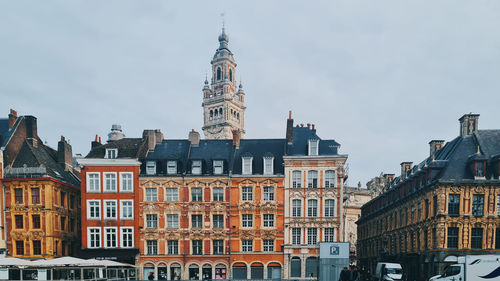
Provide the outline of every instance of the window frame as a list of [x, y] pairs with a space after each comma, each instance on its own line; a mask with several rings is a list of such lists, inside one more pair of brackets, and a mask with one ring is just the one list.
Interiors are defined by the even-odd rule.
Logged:
[[[120, 219], [123, 220], [133, 220], [134, 218], [134, 200], [120, 200]], [[125, 217], [124, 214], [127, 213], [126, 208], [130, 210], [131, 216], [129, 217]], [[130, 206], [125, 206], [125, 203], [130, 204]]]
[[[214, 239], [216, 240], [212, 240], [212, 254], [215, 255], [223, 255], [224, 253], [224, 240], [218, 239]], [[219, 244], [220, 242], [220, 245], [215, 245], [218, 244]]]
[[[118, 227], [103, 227], [104, 229], [104, 248], [118, 248]], [[110, 231], [113, 230], [114, 232], [115, 241], [114, 242], [115, 245], [113, 246], [108, 246], [108, 231]], [[111, 240], [113, 243], [112, 239]]]
[[[293, 172], [292, 170], [292, 188], [302, 188], [302, 171], [298, 170], [294, 170]], [[298, 174], [298, 178], [297, 176]]]
[[324, 242], [335, 242], [335, 228], [329, 227], [328, 228], [324, 228]]
[[[125, 193], [134, 192], [134, 173], [132, 172], [120, 172], [119, 175], [120, 184], [119, 191]], [[130, 186], [124, 183], [129, 180], [124, 178], [127, 177], [129, 176], [130, 176], [129, 182], [130, 180]], [[126, 189], [125, 188], [125, 187], [130, 187]]]
[[[30, 191], [31, 191], [31, 202], [33, 205], [40, 204], [41, 204], [40, 188], [36, 187], [32, 187]], [[35, 190], [37, 191], [36, 193], [34, 192]], [[33, 200], [36, 198], [38, 200]]]
[[[274, 186], [264, 186], [263, 189], [263, 201], [269, 202], [274, 201], [275, 201], [275, 190]], [[273, 192], [269, 192], [269, 188], [271, 191]]]
[[[294, 245], [301, 245], [302, 243], [302, 233], [301, 228], [291, 228], [291, 244]], [[298, 239], [298, 243], [296, 243], [297, 241], [297, 237]]]
[[[293, 199], [292, 202], [292, 217], [302, 217], [302, 200], [300, 199]], [[296, 202], [298, 202], [298, 206], [297, 207]]]
[[318, 241], [318, 229], [313, 227], [314, 228], [307, 228], [307, 245], [317, 245]]
[[274, 173], [274, 157], [266, 156], [268, 157], [263, 157], [263, 174], [266, 175], [273, 175]]
[[224, 188], [220, 187], [216, 187], [212, 188], [212, 201], [219, 202], [223, 202], [224, 200]]
[[[471, 227], [470, 244], [470, 248], [473, 249], [483, 249], [484, 233], [484, 229], [481, 227], [475, 228], [477, 227], [473, 227], [472, 229]], [[477, 235], [477, 233], [473, 233], [478, 230], [480, 230], [480, 235]], [[480, 247], [476, 246], [479, 242], [479, 246]], [[480, 240], [479, 241], [476, 239], [480, 238]]]
[[[33, 214], [31, 215], [32, 227], [34, 229], [41, 229], [41, 218], [40, 214]], [[37, 220], [35, 220], [35, 217], [37, 217]], [[37, 224], [34, 223], [37, 222]]]
[[[249, 186], [243, 186], [241, 190], [241, 201], [246, 201], [248, 202], [253, 201], [253, 187]], [[249, 190], [250, 192], [247, 191]]]
[[251, 214], [242, 214], [241, 217], [241, 227], [244, 228], [252, 228], [253, 226], [253, 215]]
[[191, 228], [196, 229], [202, 229], [203, 227], [203, 215], [201, 214], [191, 214]]
[[178, 173], [178, 169], [177, 162], [176, 160], [168, 160], [167, 163], [167, 175], [174, 175]]
[[[103, 172], [104, 183], [103, 188], [103, 192], [106, 193], [112, 193], [117, 192], [117, 186], [118, 176], [116, 172]], [[108, 179], [107, 176], [112, 176], [115, 178], [113, 179]], [[110, 183], [110, 187], [113, 189], [108, 189], [108, 180]], [[111, 183], [114, 183], [114, 185], [111, 185]]]
[[[473, 216], [476, 217], [483, 217], [484, 215], [484, 194], [473, 194], [471, 211]], [[477, 202], [476, 198], [481, 198], [481, 203]], [[480, 215], [479, 213], [480, 210]]]
[[308, 142], [308, 156], [318, 156], [319, 154], [319, 140], [317, 139], [310, 139]]
[[[203, 255], [203, 240], [197, 239], [193, 240], [191, 240], [192, 242], [192, 255]], [[196, 241], [196, 246], [195, 244]], [[197, 251], [194, 250], [196, 249]]]
[[105, 150], [106, 154], [105, 152], [105, 158], [108, 159], [116, 159], [118, 156], [118, 149], [116, 148], [106, 148]]
[[[103, 219], [106, 220], [117, 220], [118, 216], [118, 204], [117, 200], [103, 200]], [[108, 203], [114, 203], [114, 216], [108, 216]]]
[[309, 170], [307, 173], [307, 187], [310, 188], [318, 188], [318, 182], [319, 174], [317, 170]]
[[264, 214], [262, 215], [263, 219], [263, 228], [274, 228], [275, 226], [275, 215], [273, 214]]
[[[307, 217], [318, 217], [318, 200], [316, 199], [308, 199], [307, 204]], [[311, 206], [312, 201], [313, 202], [315, 203], [315, 206]]]
[[[87, 205], [86, 207], [87, 211], [87, 220], [101, 220], [101, 209], [102, 211], [101, 204], [101, 200], [89, 199], [85, 201]], [[92, 216], [92, 208], [96, 208], [96, 206], [91, 206], [92, 204], [90, 203], [94, 203], [97, 202], [98, 213], [98, 217]]]
[[244, 253], [253, 252], [253, 240], [241, 240], [241, 252], [246, 252]]
[[[335, 170], [327, 170], [324, 172], [325, 178], [325, 188], [335, 188], [336, 186], [336, 174]], [[334, 174], [329, 176], [328, 175], [328, 174]]]
[[222, 175], [224, 171], [224, 161], [222, 160], [213, 160], [213, 174], [216, 175]]
[[[134, 246], [134, 228], [132, 227], [120, 227], [120, 247], [123, 248], [133, 248]], [[126, 239], [126, 235], [125, 237], [126, 234], [130, 239]], [[131, 244], [126, 246], [126, 242], [128, 242], [127, 244]], [[129, 232], [130, 230], [130, 233], [126, 233], [124, 232]]]
[[167, 240], [167, 251], [168, 255], [178, 255], [179, 253], [179, 245], [178, 240]]
[[274, 240], [270, 239], [264, 239], [262, 243], [262, 251], [265, 252], [274, 252]]
[[146, 255], [158, 255], [158, 241], [156, 240], [146, 240]]
[[[325, 204], [324, 211], [325, 209], [324, 216], [325, 217], [330, 218], [334, 218], [335, 216], [335, 203], [336, 203], [335, 199], [325, 199]], [[333, 202], [333, 206], [329, 206], [330, 201], [331, 202]]]
[[[448, 215], [451, 216], [455, 217], [460, 215], [460, 194], [454, 193], [449, 193], [448, 196]], [[457, 196], [459, 200], [455, 201], [455, 200]], [[453, 210], [455, 212], [450, 212]], [[451, 199], [454, 198], [454, 200]]]
[[[203, 202], [203, 188], [199, 187], [192, 187], [190, 191], [191, 198], [191, 202]], [[196, 194], [195, 192], [196, 190]]]
[[201, 175], [202, 173], [202, 161], [200, 160], [192, 160], [191, 170], [191, 174], [196, 175]]
[[253, 160], [253, 157], [242, 157], [242, 174], [245, 175], [249, 175], [253, 174], [252, 164]]
[[[15, 204], [24, 204], [24, 192], [23, 188], [14, 188], [14, 200]], [[19, 193], [21, 194], [18, 194]], [[18, 200], [19, 199], [21, 200]]]
[[146, 167], [145, 165], [146, 175], [155, 175], [156, 173], [156, 161], [153, 161], [149, 160], [151, 161], [146, 161]]
[[179, 214], [168, 214], [166, 215], [167, 219], [167, 229], [178, 229], [179, 227]]
[[[97, 248], [101, 248], [102, 246], [102, 241], [103, 239], [102, 234], [101, 227], [87, 227], [87, 248], [93, 248], [91, 249]], [[97, 241], [97, 245], [92, 246], [93, 237], [98, 237], [98, 240], [93, 242], [95, 245]], [[94, 230], [97, 232], [92, 233], [91, 229], [92, 230]]]
[[[212, 227], [215, 229], [224, 229], [224, 215], [222, 214], [213, 214], [212, 217]], [[219, 219], [216, 219], [216, 215], [217, 217]]]
[[178, 202], [179, 200], [179, 189], [177, 188], [172, 188], [168, 187], [170, 188], [166, 188], [165, 197], [166, 195], [166, 201], [169, 202]]
[[[459, 235], [459, 228], [457, 227], [448, 227], [447, 230], [447, 248], [450, 249], [458, 249]], [[453, 235], [451, 235], [451, 229], [454, 233], [456, 231], [456, 236], [453, 232]], [[453, 242], [453, 245], [454, 247], [450, 247], [451, 242]], [[454, 240], [450, 240], [452, 239], [456, 239], [456, 241]], [[456, 243], [456, 246], [454, 246], [455, 245]]]
[[[146, 224], [145, 228], [148, 229], [158, 229], [158, 214], [146, 214], [145, 218]], [[155, 218], [154, 220], [152, 219]], [[149, 218], [151, 219], [148, 219]]]
[[[155, 187], [146, 187], [145, 190], [145, 202], [158, 202], [158, 189]], [[150, 194], [147, 192], [152, 192], [150, 191], [154, 190], [154, 194]]]
[[[86, 189], [87, 193], [101, 193], [101, 173], [99, 172], [87, 172], [86, 175]], [[91, 176], [96, 176], [96, 178], [91, 178]], [[95, 188], [96, 186], [97, 184], [97, 189]]]

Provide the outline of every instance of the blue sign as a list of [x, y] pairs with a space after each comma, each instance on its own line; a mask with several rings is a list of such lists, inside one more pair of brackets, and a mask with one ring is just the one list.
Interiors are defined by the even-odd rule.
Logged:
[[339, 246], [335, 245], [331, 245], [333, 246], [330, 246], [330, 255], [337, 255], [335, 256], [339, 255], [339, 250], [340, 252]]

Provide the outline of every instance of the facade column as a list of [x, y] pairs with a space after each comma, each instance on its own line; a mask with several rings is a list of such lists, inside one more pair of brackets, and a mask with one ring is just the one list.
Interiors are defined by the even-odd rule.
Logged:
[[251, 279], [251, 268], [249, 264], [247, 264], [247, 279]]
[[305, 278], [306, 276], [306, 268], [305, 264], [306, 260], [307, 259], [305, 254], [302, 254], [301, 259], [301, 278]]

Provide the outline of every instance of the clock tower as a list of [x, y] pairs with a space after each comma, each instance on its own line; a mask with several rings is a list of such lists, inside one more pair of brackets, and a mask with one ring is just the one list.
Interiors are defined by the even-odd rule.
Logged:
[[219, 46], [211, 62], [212, 68], [212, 76], [210, 84], [206, 78], [202, 92], [203, 94], [203, 104], [202, 102], [203, 111], [204, 125], [202, 129], [207, 139], [233, 139], [233, 134], [237, 134], [242, 138], [244, 134], [244, 115], [245, 111], [244, 100], [245, 94], [241, 84], [237, 87], [235, 76], [236, 72], [236, 63], [231, 52], [228, 47], [228, 37], [223, 26], [222, 31], [219, 37]]

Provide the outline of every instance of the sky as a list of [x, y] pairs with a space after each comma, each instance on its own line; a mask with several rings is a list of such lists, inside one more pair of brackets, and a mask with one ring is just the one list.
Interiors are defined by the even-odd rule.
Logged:
[[21, 115], [37, 116], [39, 136], [54, 148], [62, 134], [71, 141], [73, 152], [86, 155], [96, 134], [106, 140], [112, 124], [121, 124], [126, 137], [141, 137], [143, 129], [161, 129], [166, 138], [187, 138], [190, 129], [202, 130], [202, 88], [206, 73], [210, 73], [210, 61], [218, 45], [217, 38], [221, 31], [223, 13], [230, 48], [237, 62], [236, 79], [241, 80], [246, 94], [245, 138], [285, 138], [287, 112], [291, 109], [296, 124], [315, 124], [321, 139], [334, 139], [341, 144], [340, 153], [348, 154], [349, 172], [348, 185], [363, 184], [382, 172], [399, 174], [401, 161], [419, 162], [429, 155], [429, 141], [433, 139], [453, 140], [459, 133], [459, 117], [470, 112], [480, 114], [479, 129], [500, 129], [500, 1], [356, 1], [93, 1], [0, 1], [0, 116], [6, 118], [11, 107]]

